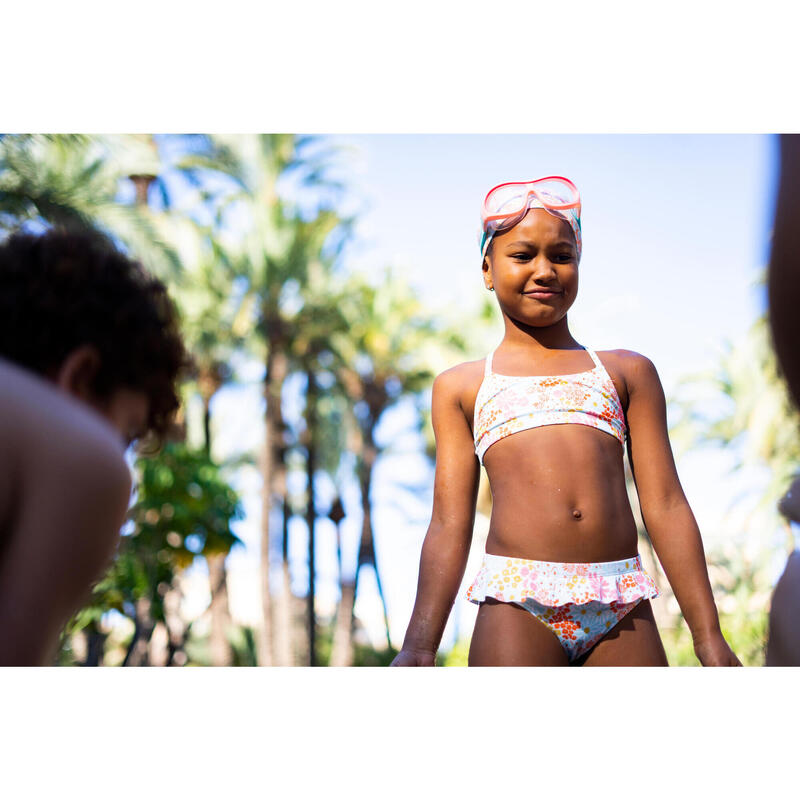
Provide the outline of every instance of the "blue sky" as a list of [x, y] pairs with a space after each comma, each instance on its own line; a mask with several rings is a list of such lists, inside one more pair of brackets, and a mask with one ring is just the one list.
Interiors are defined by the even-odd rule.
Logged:
[[477, 244], [478, 211], [485, 192], [497, 183], [555, 174], [567, 175], [577, 184], [582, 195], [584, 250], [581, 266], [581, 291], [569, 318], [595, 348], [624, 347], [644, 351], [668, 374], [681, 369], [686, 360], [673, 358], [672, 352], [690, 350], [699, 363], [698, 344], [739, 334], [756, 309], [758, 298], [748, 289], [767, 257], [774, 177], [775, 142], [770, 137], [725, 135], [407, 136], [340, 137], [357, 148], [350, 180], [366, 200], [350, 265], [370, 270], [385, 263], [397, 264], [430, 302], [454, 299], [459, 307], [476, 307], [482, 291]]
[[[738, 341], [763, 309], [763, 298], [753, 285], [767, 261], [776, 174], [777, 143], [772, 137], [747, 135], [357, 135], [333, 137], [346, 148], [339, 169], [350, 188], [349, 209], [359, 211], [355, 239], [345, 255], [344, 267], [376, 274], [389, 264], [405, 275], [433, 308], [462, 309], [468, 321], [484, 297], [477, 240], [480, 202], [488, 189], [499, 182], [559, 174], [571, 178], [581, 191], [584, 245], [578, 298], [568, 317], [576, 338], [596, 350], [624, 348], [642, 352], [655, 362], [668, 397], [684, 375], [714, 366], [725, 341]], [[374, 490], [376, 547], [388, 600], [393, 639], [399, 646], [413, 605], [419, 552], [430, 513], [430, 495], [412, 498], [394, 488], [393, 475], [431, 487], [432, 471], [421, 456], [412, 454], [388, 457], [378, 466]], [[724, 512], [735, 485], [726, 478], [730, 455], [696, 452], [678, 461], [682, 483], [708, 543], [713, 544], [726, 535]], [[222, 391], [214, 408], [221, 455], [242, 448], [260, 430], [259, 374], [254, 370], [251, 385]], [[232, 603], [244, 610], [257, 600], [258, 516], [258, 475], [240, 474], [249, 518], [239, 530], [248, 548], [231, 556]], [[324, 521], [318, 534], [318, 592], [322, 607], [335, 600], [334, 529]], [[352, 491], [344, 500], [351, 515], [343, 524], [346, 553], [354, 563], [359, 524], [357, 495]], [[360, 609], [379, 635], [377, 598], [371, 576], [362, 574]], [[297, 524], [292, 564], [296, 590], [303, 591], [306, 579], [304, 526]], [[409, 423], [411, 410], [406, 407], [386, 416], [384, 434]], [[501, 341], [502, 329], [498, 311], [495, 331], [470, 358], [480, 358]], [[464, 633], [469, 627], [473, 608], [459, 599], [455, 614]], [[452, 620], [442, 644], [453, 641]]]

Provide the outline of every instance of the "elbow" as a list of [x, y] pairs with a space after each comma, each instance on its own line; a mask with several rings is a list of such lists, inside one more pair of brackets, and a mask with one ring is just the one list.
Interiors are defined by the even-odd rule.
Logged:
[[682, 521], [687, 517], [693, 518], [693, 514], [683, 491], [679, 487], [675, 490], [661, 492], [656, 495], [642, 498], [640, 502], [642, 518], [648, 531], [669, 527]]
[[423, 556], [427, 554], [467, 554], [471, 543], [472, 535], [472, 526], [461, 523], [445, 522], [433, 519], [429, 526], [423, 544]]

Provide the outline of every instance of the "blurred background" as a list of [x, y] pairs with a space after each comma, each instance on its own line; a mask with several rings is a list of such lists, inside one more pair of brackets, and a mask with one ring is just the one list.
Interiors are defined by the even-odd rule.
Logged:
[[[765, 274], [777, 177], [777, 139], [759, 135], [107, 135], [0, 135], [0, 234], [56, 226], [98, 228], [167, 283], [181, 313], [184, 337], [195, 362], [171, 440], [157, 456], [129, 454], [139, 485], [114, 563], [63, 633], [59, 665], [387, 665], [401, 645], [414, 601], [420, 549], [430, 516], [435, 454], [428, 410], [434, 375], [461, 361], [482, 358], [502, 339], [501, 313], [480, 280], [479, 203], [496, 183], [555, 174], [572, 178], [582, 194], [584, 243], [578, 300], [568, 316], [576, 339], [597, 350], [624, 348], [644, 353], [657, 365], [667, 397], [670, 432], [681, 482], [700, 525], [724, 634], [745, 665], [763, 665], [769, 595], [794, 541], [776, 506], [800, 463], [800, 425], [777, 371], [766, 323]], [[483, 473], [470, 563], [439, 652], [440, 664], [464, 666], [477, 607], [462, 599], [483, 551], [492, 501]], [[663, 593], [653, 604], [671, 665], [696, 665], [690, 636], [639, 519], [641, 554]]]

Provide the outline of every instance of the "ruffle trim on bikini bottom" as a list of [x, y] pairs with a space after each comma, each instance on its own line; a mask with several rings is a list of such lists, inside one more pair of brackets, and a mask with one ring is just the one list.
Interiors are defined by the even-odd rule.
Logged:
[[623, 604], [660, 596], [654, 580], [644, 571], [639, 557], [614, 562], [578, 563], [544, 562], [489, 554], [485, 554], [483, 563], [474, 581], [467, 591], [466, 598], [473, 603], [480, 603], [489, 597], [505, 602], [523, 603], [530, 598], [545, 606], [578, 605], [594, 601]]

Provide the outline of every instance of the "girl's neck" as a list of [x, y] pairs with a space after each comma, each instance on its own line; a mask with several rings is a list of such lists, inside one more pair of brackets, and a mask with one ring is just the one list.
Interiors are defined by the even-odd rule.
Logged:
[[582, 346], [576, 341], [569, 330], [567, 318], [566, 316], [553, 325], [545, 327], [536, 327], [522, 324], [505, 316], [505, 333], [501, 345], [505, 348], [516, 350], [532, 351], [565, 350], [578, 349]]

